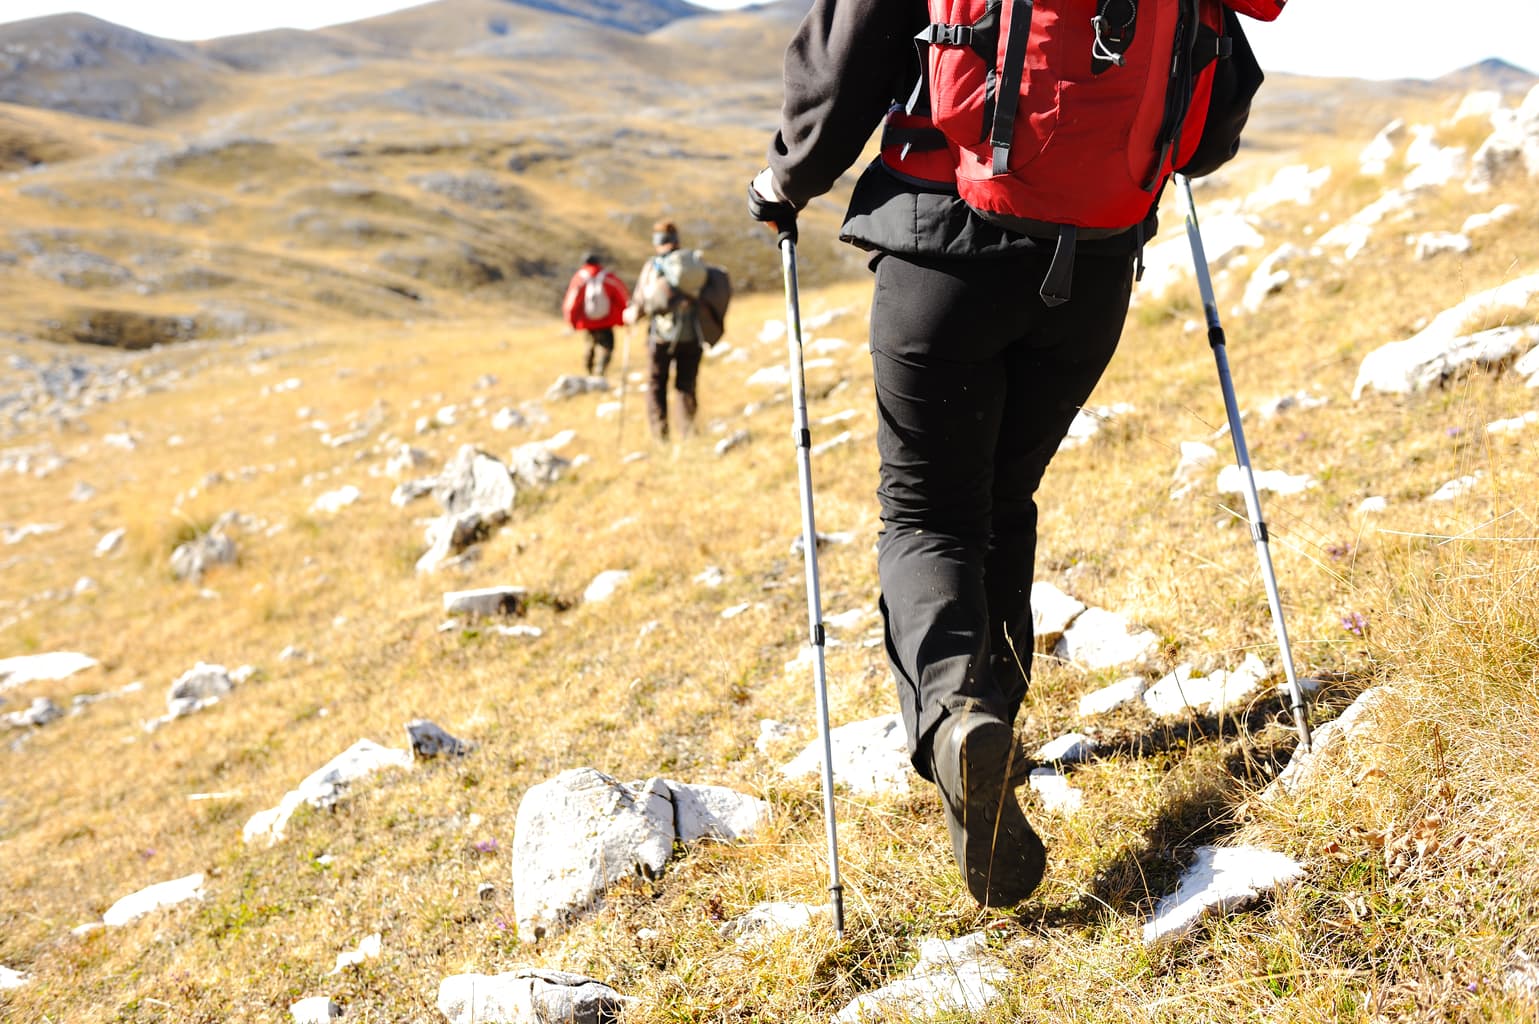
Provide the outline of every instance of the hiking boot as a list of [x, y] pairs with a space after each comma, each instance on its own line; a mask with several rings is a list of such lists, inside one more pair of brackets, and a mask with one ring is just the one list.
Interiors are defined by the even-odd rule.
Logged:
[[935, 728], [931, 743], [932, 773], [940, 791], [955, 860], [972, 895], [982, 907], [1011, 906], [1025, 899], [1038, 886], [1046, 867], [1045, 847], [1025, 817], [1013, 791], [1030, 769], [1015, 742], [1011, 726], [993, 714], [969, 710], [951, 713]]

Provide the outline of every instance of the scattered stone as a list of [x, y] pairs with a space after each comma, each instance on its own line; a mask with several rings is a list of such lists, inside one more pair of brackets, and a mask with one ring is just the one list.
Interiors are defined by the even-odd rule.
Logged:
[[1504, 975], [1502, 985], [1505, 991], [1532, 1001], [1539, 1001], [1539, 961], [1520, 948], [1515, 950], [1510, 966]]
[[65, 713], [48, 697], [36, 697], [26, 710], [6, 713], [0, 720], [9, 729], [35, 727], [41, 727], [63, 717]]
[[1443, 502], [1452, 501], [1469, 493], [1478, 485], [1484, 474], [1483, 470], [1476, 473], [1448, 481], [1426, 499], [1430, 502]]
[[1193, 491], [1207, 466], [1216, 461], [1218, 454], [1214, 448], [1202, 442], [1180, 442], [1180, 460], [1173, 474], [1170, 495], [1171, 500], [1179, 500]]
[[1081, 718], [1104, 713], [1129, 704], [1137, 700], [1144, 694], [1148, 684], [1142, 676], [1131, 675], [1082, 697], [1078, 703], [1078, 713]]
[[818, 905], [793, 902], [761, 902], [750, 908], [746, 913], [723, 924], [719, 930], [720, 937], [733, 941], [736, 946], [747, 947], [763, 945], [783, 935], [809, 928], [815, 924], [831, 918], [831, 907], [826, 904]]
[[1072, 662], [1088, 671], [1142, 666], [1150, 661], [1159, 648], [1159, 638], [1152, 630], [1136, 628], [1121, 614], [1091, 607], [1078, 616], [1054, 647], [1056, 657]]
[[1037, 752], [1036, 757], [1038, 761], [1053, 764], [1072, 764], [1085, 762], [1092, 758], [1095, 747], [1095, 741], [1082, 733], [1069, 733], [1055, 739], [1044, 745]]
[[718, 567], [713, 565], [707, 567], [693, 578], [692, 583], [713, 589], [719, 587], [725, 582], [725, 573]]
[[[1286, 495], [1298, 494], [1317, 486], [1317, 481], [1306, 475], [1293, 475], [1280, 470], [1257, 470], [1251, 467], [1251, 479], [1257, 491]], [[1243, 473], [1239, 465], [1228, 465], [1220, 471], [1216, 485], [1219, 493], [1244, 494], [1246, 490]]]
[[310, 507], [310, 511], [315, 513], [334, 514], [342, 509], [355, 504], [361, 497], [361, 490], [356, 485], [346, 485], [338, 489], [326, 493], [316, 498]]
[[1307, 411], [1325, 406], [1329, 403], [1329, 399], [1302, 391], [1279, 397], [1262, 404], [1257, 410], [1257, 414], [1264, 420], [1270, 420], [1285, 412]]
[[147, 887], [116, 901], [103, 915], [103, 923], [109, 927], [120, 927], [158, 910], [204, 898], [204, 874], [198, 873]]
[[517, 428], [527, 427], [530, 423], [523, 413], [516, 409], [505, 407], [498, 410], [492, 417], [490, 423], [493, 429], [499, 431], [505, 431]]
[[599, 573], [584, 591], [582, 600], [586, 603], [602, 602], [610, 598], [631, 575], [628, 570], [606, 570]]
[[390, 504], [395, 507], [403, 507], [421, 498], [432, 494], [439, 482], [438, 477], [429, 477], [400, 483], [393, 489], [390, 499]]
[[[819, 550], [827, 546], [848, 544], [855, 540], [855, 533], [847, 531], [840, 531], [830, 532], [816, 531], [816, 545]], [[799, 533], [790, 544], [789, 550], [792, 555], [801, 555], [805, 549], [805, 540]]]
[[556, 454], [552, 441], [530, 442], [512, 449], [510, 459], [514, 474], [519, 481], [535, 487], [550, 485], [558, 481], [567, 469], [572, 467], [574, 462]]
[[436, 1006], [451, 1024], [614, 1024], [619, 1020], [626, 1001], [615, 989], [584, 975], [539, 968], [524, 968], [495, 975], [469, 974], [454, 976], [440, 982]]
[[0, 991], [16, 989], [28, 983], [30, 979], [28, 975], [0, 964]]
[[495, 517], [490, 521], [479, 511], [470, 510], [433, 519], [425, 529], [425, 539], [430, 547], [418, 560], [414, 568], [417, 573], [430, 573], [468, 557], [473, 547], [489, 537], [493, 528], [506, 517]]
[[385, 464], [385, 475], [391, 479], [400, 480], [426, 465], [432, 460], [428, 452], [405, 443], [397, 445]]
[[540, 627], [524, 624], [515, 625], [493, 625], [490, 630], [500, 636], [511, 637], [537, 638], [543, 635], [543, 631]]
[[1113, 405], [1079, 409], [1071, 422], [1068, 432], [1059, 446], [1059, 451], [1065, 451], [1082, 446], [1099, 434], [1105, 424], [1135, 411], [1135, 407], [1127, 403], [1118, 403]]
[[908, 976], [855, 998], [834, 1016], [834, 1024], [865, 1024], [872, 1021], [929, 1019], [945, 1014], [973, 1016], [982, 1013], [999, 998], [1000, 988], [1009, 973], [1005, 967], [986, 958], [987, 936], [983, 933], [974, 933], [953, 940], [927, 939], [920, 943], [919, 960]]
[[759, 735], [755, 741], [755, 749], [762, 755], [769, 756], [771, 749], [777, 745], [789, 740], [795, 735], [795, 729], [790, 724], [774, 720], [764, 719], [759, 722]]
[[809, 450], [809, 454], [815, 458], [833, 449], [850, 443], [855, 435], [850, 431], [844, 431], [827, 440], [812, 446]]
[[497, 586], [485, 588], [448, 592], [443, 595], [443, 605], [446, 613], [474, 616], [500, 616], [504, 615], [521, 616], [525, 613], [527, 604], [527, 588], [508, 586]]
[[1519, 209], [1516, 204], [1508, 203], [1502, 203], [1488, 212], [1472, 214], [1467, 217], [1458, 232], [1463, 235], [1469, 235], [1500, 222], [1517, 213]]
[[1223, 914], [1246, 906], [1264, 892], [1302, 877], [1305, 872], [1302, 865], [1283, 854], [1256, 847], [1221, 848], [1205, 845], [1197, 850], [1195, 863], [1181, 878], [1175, 891], [1162, 899], [1156, 907], [1153, 919], [1145, 925], [1143, 937], [1146, 944], [1178, 937], [1190, 931], [1203, 916], [1212, 913]]
[[326, 1024], [343, 1016], [343, 1011], [334, 1000], [326, 996], [315, 996], [298, 1001], [290, 1006], [290, 1013], [294, 1024]]
[[1466, 235], [1447, 232], [1425, 232], [1412, 237], [1409, 241], [1414, 250], [1414, 258], [1418, 261], [1424, 261], [1446, 253], [1451, 253], [1461, 255], [1470, 252], [1472, 248], [1472, 242]]
[[1386, 344], [1368, 354], [1360, 365], [1352, 396], [1355, 401], [1370, 389], [1389, 394], [1408, 394], [1439, 385], [1470, 366], [1495, 367], [1520, 355], [1539, 341], [1539, 325], [1502, 326], [1469, 335], [1462, 334], [1467, 324], [1495, 311], [1524, 308], [1539, 292], [1539, 274], [1518, 278], [1473, 296], [1438, 314], [1426, 327], [1407, 340]]
[[343, 798], [350, 784], [377, 771], [389, 768], [411, 768], [412, 754], [408, 751], [384, 747], [366, 739], [361, 739], [301, 782], [298, 788], [287, 793], [277, 807], [254, 814], [243, 827], [243, 841], [249, 843], [264, 837], [270, 845], [282, 839], [288, 822], [299, 807], [307, 804], [318, 809], [330, 809]]
[[1290, 243], [1285, 243], [1263, 258], [1248, 280], [1241, 301], [1242, 309], [1251, 314], [1258, 312], [1267, 298], [1281, 291], [1293, 277], [1285, 267], [1287, 263], [1294, 261], [1305, 255], [1303, 251]]
[[607, 888], [626, 878], [658, 878], [672, 855], [674, 844], [712, 837], [730, 841], [755, 832], [769, 816], [767, 803], [718, 786], [688, 786], [660, 778], [624, 784], [592, 768], [571, 769], [529, 789], [520, 802], [515, 824], [512, 879], [519, 938], [530, 943], [565, 926], [574, 916], [598, 904]]
[[1311, 750], [1295, 749], [1287, 765], [1261, 794], [1263, 800], [1270, 801], [1281, 795], [1298, 793], [1311, 784], [1324, 760], [1376, 722], [1374, 708], [1393, 691], [1390, 686], [1377, 686], [1364, 691], [1337, 717], [1311, 729]]
[[602, 376], [561, 375], [547, 391], [544, 398], [551, 401], [569, 399], [583, 394], [607, 392], [610, 386], [608, 380]]
[[[906, 730], [899, 715], [892, 714], [847, 724], [829, 730], [834, 781], [845, 784], [854, 794], [865, 795], [903, 794], [909, 792], [914, 774], [907, 746]], [[821, 773], [823, 746], [819, 738], [806, 746], [795, 758], [780, 769], [786, 778], [798, 778]]]
[[225, 667], [221, 665], [204, 663], [199, 660], [193, 668], [184, 673], [173, 682], [167, 697], [169, 718], [182, 717], [210, 707], [232, 692], [234, 683]]
[[127, 531], [123, 528], [115, 528], [102, 536], [97, 543], [94, 550], [95, 557], [105, 557], [116, 552], [120, 547]]
[[1083, 603], [1067, 594], [1052, 583], [1044, 582], [1034, 582], [1031, 587], [1029, 600], [1033, 621], [1033, 634], [1037, 641], [1046, 644], [1054, 643], [1086, 607]]
[[333, 975], [338, 974], [350, 967], [360, 965], [371, 959], [376, 959], [381, 955], [382, 945], [382, 934], [374, 933], [363, 939], [355, 950], [338, 954], [334, 969], [329, 973]]
[[723, 456], [735, 449], [748, 443], [752, 439], [749, 429], [743, 428], [735, 431], [716, 443], [714, 450], [718, 456]]
[[516, 493], [514, 480], [507, 466], [495, 458], [471, 445], [463, 445], [444, 468], [433, 491], [433, 495], [449, 517], [469, 512], [476, 512], [486, 521], [495, 525], [507, 519], [512, 512]]
[[16, 528], [6, 527], [0, 528], [0, 534], [3, 534], [4, 542], [7, 546], [18, 544], [30, 537], [41, 536], [61, 531], [64, 525], [56, 523], [42, 523], [40, 524], [26, 524]]
[[53, 652], [41, 654], [18, 656], [0, 659], [0, 693], [32, 682], [61, 680], [98, 664], [97, 660], [79, 652]]
[[1028, 777], [1029, 787], [1038, 797], [1047, 810], [1067, 816], [1079, 811], [1083, 805], [1084, 795], [1083, 791], [1070, 785], [1066, 777], [1050, 768], [1036, 768], [1031, 771]]
[[405, 725], [409, 741], [409, 747], [414, 758], [425, 760], [434, 758], [441, 754], [456, 757], [466, 755], [471, 750], [471, 745], [453, 736], [432, 721], [424, 719], [415, 719]]
[[1486, 425], [1485, 430], [1487, 434], [1498, 435], [1511, 434], [1521, 432], [1531, 425], [1539, 421], [1539, 411], [1531, 410], [1516, 417], [1492, 421]]
[[222, 533], [210, 531], [178, 546], [173, 552], [171, 558], [171, 568], [175, 578], [183, 580], [200, 581], [210, 566], [218, 564], [228, 564], [236, 561], [237, 553], [234, 542]]
[[1205, 677], [1195, 675], [1192, 664], [1182, 664], [1143, 693], [1143, 701], [1152, 713], [1161, 717], [1172, 717], [1186, 713], [1189, 709], [1199, 714], [1217, 715], [1233, 711], [1248, 701], [1261, 687], [1269, 675], [1266, 665], [1253, 653], [1248, 653], [1239, 667], [1231, 671], [1217, 670]]

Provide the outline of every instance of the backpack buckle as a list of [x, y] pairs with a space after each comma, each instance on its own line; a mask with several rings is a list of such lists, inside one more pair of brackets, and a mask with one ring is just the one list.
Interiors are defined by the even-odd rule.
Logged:
[[971, 46], [974, 32], [973, 26], [964, 24], [931, 24], [919, 37], [932, 45], [949, 46]]

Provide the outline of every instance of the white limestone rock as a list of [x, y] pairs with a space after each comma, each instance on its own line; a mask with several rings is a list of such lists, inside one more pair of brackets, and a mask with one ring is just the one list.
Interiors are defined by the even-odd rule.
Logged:
[[973, 1016], [981, 1014], [1000, 997], [1000, 987], [1008, 977], [1008, 969], [987, 957], [987, 935], [980, 932], [950, 940], [926, 939], [921, 942], [919, 959], [910, 974], [869, 993], [858, 996], [835, 1015], [833, 1024], [861, 1024], [898, 1019], [923, 1020], [946, 1014]]
[[97, 660], [83, 653], [63, 651], [32, 655], [23, 655], [0, 659], [0, 693], [32, 682], [61, 680], [98, 664]]
[[[1261, 493], [1269, 492], [1281, 495], [1293, 495], [1302, 493], [1319, 485], [1314, 478], [1303, 474], [1290, 474], [1281, 470], [1258, 470], [1252, 467], [1251, 478], [1256, 490]], [[1245, 494], [1245, 476], [1238, 465], [1231, 464], [1223, 468], [1218, 475], [1216, 486], [1219, 493]]]
[[785, 934], [806, 929], [832, 918], [831, 905], [768, 901], [756, 904], [742, 915], [723, 924], [719, 930], [721, 938], [733, 941], [738, 947], [753, 947], [766, 944]]
[[1181, 442], [1179, 462], [1172, 476], [1170, 495], [1171, 500], [1179, 500], [1192, 493], [1203, 476], [1207, 467], [1217, 460], [1218, 454], [1214, 448], [1202, 442]]
[[390, 768], [410, 769], [412, 762], [411, 751], [384, 747], [368, 739], [360, 739], [345, 751], [305, 778], [296, 789], [284, 795], [278, 806], [252, 815], [243, 828], [243, 841], [249, 843], [263, 837], [270, 845], [282, 839], [289, 821], [299, 807], [307, 805], [320, 809], [329, 809], [344, 797], [349, 786], [373, 773]]
[[1077, 708], [1080, 717], [1084, 718], [1107, 712], [1127, 705], [1139, 700], [1147, 688], [1147, 681], [1141, 675], [1130, 675], [1080, 698]]
[[1469, 253], [1474, 245], [1469, 237], [1463, 234], [1447, 232], [1425, 232], [1408, 239], [1414, 250], [1414, 260], [1424, 261], [1446, 253], [1461, 255]]
[[126, 529], [120, 527], [109, 531], [99, 539], [94, 549], [95, 556], [99, 558], [106, 557], [118, 551], [126, 534]]
[[1194, 675], [1191, 664], [1182, 664], [1145, 691], [1142, 698], [1147, 708], [1159, 717], [1172, 717], [1193, 711], [1199, 714], [1217, 715], [1236, 711], [1248, 702], [1261, 689], [1269, 674], [1267, 667], [1254, 653], [1248, 653], [1238, 667], [1232, 670], [1217, 670], [1205, 677]]
[[1084, 797], [1083, 791], [1071, 785], [1066, 777], [1051, 768], [1036, 768], [1031, 771], [1028, 777], [1029, 788], [1039, 799], [1047, 810], [1067, 816], [1075, 813], [1082, 808]]
[[1466, 325], [1493, 312], [1526, 308], [1539, 294], [1539, 273], [1511, 280], [1475, 295], [1440, 313], [1424, 328], [1409, 339], [1384, 345], [1370, 353], [1361, 363], [1352, 394], [1354, 401], [1370, 390], [1393, 394], [1409, 394], [1441, 383], [1467, 366], [1494, 366], [1521, 355], [1539, 341], [1539, 325], [1503, 326], [1464, 336]]
[[539, 968], [523, 968], [495, 975], [467, 974], [449, 977], [440, 982], [436, 1006], [450, 1024], [592, 1024], [619, 1019], [626, 1001], [615, 989], [585, 975]]
[[103, 915], [103, 923], [109, 927], [121, 927], [159, 910], [204, 898], [204, 874], [198, 873], [149, 886], [116, 901]]
[[1032, 583], [1029, 602], [1033, 621], [1033, 632], [1036, 639], [1046, 643], [1053, 643], [1086, 608], [1084, 604], [1049, 582], [1040, 581]]
[[1117, 403], [1109, 406], [1085, 407], [1077, 411], [1064, 438], [1059, 447], [1058, 451], [1067, 451], [1084, 445], [1098, 435], [1106, 424], [1135, 411], [1135, 407], [1128, 403]]
[[1406, 133], [1406, 123], [1402, 120], [1397, 118], [1384, 127], [1359, 154], [1359, 172], [1366, 176], [1381, 176], [1387, 168], [1388, 161], [1395, 156]]
[[1444, 502], [1453, 501], [1473, 491], [1484, 477], [1484, 470], [1445, 482], [1439, 489], [1425, 499], [1430, 502]]
[[363, 938], [356, 949], [338, 954], [334, 969], [329, 973], [333, 975], [338, 974], [350, 967], [361, 965], [369, 960], [380, 958], [382, 950], [382, 934], [377, 932]]
[[[851, 792], [864, 796], [908, 793], [915, 776], [907, 747], [906, 731], [899, 714], [889, 714], [830, 729], [831, 761], [835, 783], [847, 786]], [[791, 761], [781, 767], [781, 771], [788, 779], [822, 774], [822, 740], [813, 740]]]
[[631, 574], [626, 570], [606, 570], [599, 573], [585, 589], [582, 599], [585, 603], [595, 603], [607, 600], [628, 580]]
[[1283, 204], [1306, 206], [1312, 203], [1315, 195], [1331, 178], [1332, 170], [1328, 165], [1312, 170], [1304, 163], [1280, 167], [1270, 181], [1248, 195], [1243, 201], [1242, 208], [1249, 213], [1261, 212]]
[[1136, 627], [1123, 615], [1102, 609], [1090, 608], [1078, 616], [1054, 648], [1055, 655], [1090, 671], [1142, 666], [1148, 663], [1159, 649], [1159, 637], [1151, 630]]
[[603, 376], [562, 375], [546, 391], [545, 398], [550, 401], [565, 400], [585, 394], [607, 392], [610, 386], [608, 380]]
[[358, 502], [363, 494], [357, 486], [350, 484], [323, 494], [316, 498], [310, 507], [311, 513], [334, 514]]
[[1156, 907], [1153, 918], [1144, 926], [1143, 937], [1147, 944], [1173, 939], [1188, 933], [1205, 915], [1226, 913], [1243, 908], [1265, 892], [1301, 878], [1306, 873], [1302, 865], [1283, 854], [1256, 847], [1224, 848], [1205, 846], [1198, 849], [1195, 862], [1182, 877], [1175, 891], [1162, 899]]
[[1073, 764], [1085, 762], [1092, 759], [1096, 744], [1092, 738], [1081, 733], [1071, 732], [1058, 737], [1039, 748], [1035, 756], [1037, 761], [1052, 764]]
[[1510, 217], [1519, 211], [1518, 205], [1511, 203], [1502, 203], [1487, 212], [1472, 214], [1467, 217], [1459, 229], [1459, 234], [1467, 236], [1477, 231], [1481, 231]]
[[233, 541], [222, 533], [211, 531], [180, 545], [173, 551], [170, 561], [172, 572], [177, 579], [199, 581], [213, 565], [234, 563], [237, 557], [237, 549]]
[[328, 1024], [344, 1015], [340, 1006], [328, 996], [315, 996], [303, 999], [290, 1005], [290, 1015], [294, 1024]]
[[590, 767], [569, 770], [526, 791], [516, 815], [512, 874], [518, 933], [523, 942], [533, 942], [564, 927], [573, 917], [598, 904], [609, 887], [628, 877], [658, 878], [670, 858], [676, 841], [692, 842], [709, 837], [730, 841], [750, 835], [768, 819], [768, 804], [719, 786], [688, 785], [658, 778], [624, 784]]
[[1241, 301], [1242, 308], [1248, 313], [1256, 314], [1268, 297], [1281, 291], [1292, 278], [1291, 272], [1285, 268], [1288, 263], [1296, 260], [1304, 255], [1304, 251], [1290, 243], [1284, 243], [1263, 258], [1248, 280]]
[[1378, 705], [1394, 691], [1391, 686], [1377, 686], [1364, 691], [1336, 718], [1312, 728], [1310, 750], [1295, 749], [1287, 765], [1261, 794], [1263, 800], [1270, 801], [1282, 795], [1298, 794], [1310, 786], [1324, 764], [1358, 737], [1376, 732], [1379, 726], [1377, 714]]
[[527, 588], [511, 586], [495, 586], [468, 590], [445, 592], [442, 599], [444, 611], [449, 614], [490, 617], [507, 615], [520, 616], [526, 612]]
[[30, 977], [26, 974], [6, 966], [0, 965], [0, 991], [16, 989], [21, 987], [30, 981]]
[[65, 712], [48, 697], [36, 697], [25, 710], [6, 713], [0, 720], [6, 727], [12, 729], [44, 726], [63, 717]]
[[185, 672], [173, 682], [167, 696], [168, 717], [174, 718], [186, 716], [214, 705], [233, 691], [235, 684], [226, 668], [222, 665], [205, 663], [198, 661], [193, 668]]

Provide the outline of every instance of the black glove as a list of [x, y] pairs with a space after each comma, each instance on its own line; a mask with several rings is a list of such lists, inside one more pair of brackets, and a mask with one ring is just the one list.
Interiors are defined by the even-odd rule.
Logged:
[[748, 188], [748, 208], [750, 214], [755, 220], [769, 224], [777, 233], [777, 242], [788, 240], [795, 244], [797, 240], [797, 208], [791, 203], [786, 201], [770, 200], [762, 196], [750, 181]]

